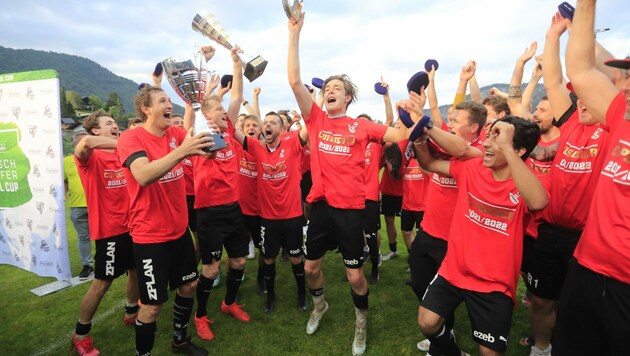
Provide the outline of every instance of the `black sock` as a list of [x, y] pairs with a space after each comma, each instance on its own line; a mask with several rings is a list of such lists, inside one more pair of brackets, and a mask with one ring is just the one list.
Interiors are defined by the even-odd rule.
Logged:
[[197, 289], [196, 290], [196, 294], [198, 302], [198, 308], [196, 313], [196, 317], [200, 318], [207, 315], [207, 302], [213, 286], [214, 279], [207, 278], [200, 274], [198, 281]]
[[188, 298], [176, 294], [173, 306], [173, 341], [178, 344], [180, 344], [186, 340], [187, 334], [187, 328], [192, 312], [194, 301], [192, 297]]
[[372, 233], [364, 235], [366, 236], [367, 244], [370, 250], [370, 257], [373, 268], [378, 265], [378, 257], [380, 252], [379, 250], [377, 238], [377, 233]]
[[226, 305], [231, 305], [235, 302], [237, 293], [240, 286], [244, 270], [237, 270], [230, 267], [227, 274], [226, 287], [226, 295], [224, 301]]
[[395, 242], [393, 243], [389, 243], [389, 248], [391, 252], [397, 252], [397, 243]]
[[368, 304], [369, 290], [367, 291], [365, 295], [357, 295], [351, 288], [351, 293], [354, 305], [357, 309], [366, 310], [368, 309]]
[[271, 264], [269, 265], [265, 264], [264, 269], [265, 273], [264, 274], [264, 278], [265, 284], [267, 291], [267, 295], [272, 298], [275, 297], [275, 283], [276, 271], [275, 264]]
[[135, 328], [136, 348], [136, 355], [150, 355], [151, 350], [152, 350], [155, 338], [156, 326], [156, 322], [148, 323], [144, 323], [137, 319], [136, 320]]
[[131, 306], [127, 305], [125, 306], [125, 310], [126, 314], [132, 315], [137, 313], [139, 309], [139, 305], [135, 304], [137, 305]]
[[91, 329], [92, 324], [91, 322], [86, 324], [80, 323], [79, 320], [76, 324], [75, 331], [76, 335], [83, 336], [88, 335]]
[[292, 265], [292, 268], [297, 287], [298, 296], [303, 296], [306, 294], [304, 266], [304, 261], [299, 261], [301, 262], [295, 265]]
[[447, 329], [445, 325], [443, 325], [440, 332], [436, 335], [432, 336], [427, 336], [431, 343], [431, 345], [428, 353], [432, 355], [461, 356], [461, 351], [457, 346], [453, 338], [451, 333], [451, 329]]
[[257, 278], [257, 282], [261, 285], [264, 280], [264, 263], [258, 265]]

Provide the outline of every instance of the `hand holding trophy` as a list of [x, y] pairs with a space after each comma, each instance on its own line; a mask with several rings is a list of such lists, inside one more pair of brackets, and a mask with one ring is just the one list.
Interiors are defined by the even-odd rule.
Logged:
[[299, 21], [302, 16], [302, 0], [282, 0], [283, 7], [286, 14], [289, 19], [294, 19], [295, 21]]
[[[215, 41], [230, 51], [234, 46], [229, 41], [227, 36], [223, 34], [223, 30], [213, 15], [203, 10], [195, 15], [192, 22], [192, 29]], [[260, 56], [257, 56], [246, 63], [241, 59], [244, 65], [244, 75], [250, 82], [253, 81], [262, 75], [268, 62]]]
[[212, 136], [215, 144], [211, 147], [203, 149], [208, 152], [214, 151], [227, 147], [222, 135], [216, 132], [208, 126], [207, 122], [201, 111], [202, 102], [205, 95], [208, 80], [210, 76], [206, 68], [207, 62], [212, 56], [215, 53], [211, 46], [205, 46], [196, 51], [192, 59], [181, 61], [174, 57], [169, 57], [162, 62], [164, 73], [169, 82], [179, 97], [193, 108], [195, 115], [194, 133], [206, 132]]

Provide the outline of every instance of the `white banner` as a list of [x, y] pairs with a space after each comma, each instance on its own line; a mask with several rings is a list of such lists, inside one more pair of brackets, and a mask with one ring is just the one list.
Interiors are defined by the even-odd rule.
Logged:
[[60, 280], [70, 280], [71, 274], [67, 244], [64, 196], [62, 140], [60, 118], [59, 80], [55, 70], [0, 74], [0, 263], [13, 265], [33, 272], [40, 276], [54, 277]]

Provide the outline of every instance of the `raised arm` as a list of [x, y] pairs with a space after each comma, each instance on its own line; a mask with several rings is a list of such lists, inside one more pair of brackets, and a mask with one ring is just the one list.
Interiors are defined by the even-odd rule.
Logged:
[[300, 33], [304, 22], [305, 16], [303, 13], [301, 17], [297, 22], [294, 18], [290, 18], [288, 22], [289, 34], [288, 59], [288, 64], [287, 66], [289, 83], [293, 92], [299, 107], [300, 111], [306, 120], [310, 115], [313, 100], [308, 90], [304, 85], [302, 81], [300, 72], [299, 49], [299, 43]]
[[381, 84], [386, 90], [385, 94], [383, 94], [383, 98], [385, 107], [385, 115], [386, 119], [384, 125], [388, 127], [392, 127], [394, 119], [393, 109], [390, 96], [389, 93], [389, 84], [383, 81], [382, 76], [381, 78]]
[[432, 70], [428, 72], [429, 82], [427, 90], [427, 96], [429, 104], [430, 113], [436, 127], [441, 128], [443, 125], [444, 120], [443, 119], [439, 107], [435, 86], [435, 67], [431, 66]]
[[452, 106], [454, 108], [460, 103], [466, 100], [466, 88], [470, 79], [474, 76], [476, 69], [476, 61], [471, 60], [466, 63], [462, 68], [460, 74], [459, 83], [456, 92], [454, 100]]
[[531, 118], [531, 113], [524, 105], [522, 101], [522, 81], [525, 64], [533, 57], [536, 52], [537, 47], [537, 43], [535, 40], [529, 47], [525, 49], [524, 53], [517, 59], [510, 83], [508, 97], [508, 104], [512, 114], [524, 118]]
[[494, 125], [491, 132], [489, 134], [496, 144], [498, 148], [504, 155], [513, 180], [517, 189], [523, 198], [530, 211], [536, 211], [544, 209], [548, 202], [548, 198], [547, 193], [543, 185], [533, 172], [522, 160], [520, 155], [524, 154], [525, 149], [521, 148], [517, 150], [514, 149], [513, 142], [514, 133], [515, 129], [513, 125], [498, 120]]
[[237, 118], [239, 114], [241, 105], [243, 98], [243, 73], [242, 62], [238, 55], [238, 54], [243, 52], [238, 45], [231, 49], [231, 57], [233, 61], [233, 75], [231, 92], [230, 103], [227, 112], [228, 118], [235, 126]]
[[524, 107], [528, 112], [532, 112], [533, 98], [535, 92], [537, 87], [540, 80], [543, 76], [542, 69], [542, 56], [535, 56], [536, 63], [532, 71], [532, 74], [528, 83], [523, 93], [522, 102]]
[[261, 118], [260, 108], [259, 101], [259, 96], [261, 92], [261, 88], [259, 87], [255, 87], [253, 91], [253, 95], [252, 104], [253, 113], [251, 112], [249, 113], [255, 115], [259, 118]]
[[595, 0], [578, 0], [576, 6], [571, 29], [571, 34], [567, 45], [566, 56], [567, 75], [573, 86], [578, 97], [582, 100], [593, 116], [598, 119], [600, 123], [605, 124], [607, 110], [610, 104], [619, 91], [609, 78], [595, 67], [595, 37], [594, 32]]
[[565, 112], [571, 107], [572, 103], [567, 89], [563, 82], [562, 67], [560, 59], [560, 38], [567, 28], [566, 20], [557, 11], [552, 18], [550, 26], [546, 34], [542, 63], [542, 70], [544, 81], [545, 90], [549, 99], [554, 118], [560, 119]]
[[192, 134], [193, 130], [192, 128], [187, 131], [185, 140], [175, 149], [165, 156], [157, 160], [149, 161], [147, 157], [141, 157], [136, 159], [130, 164], [129, 169], [136, 180], [143, 187], [149, 185], [162, 177], [186, 157], [194, 155], [200, 155], [208, 158], [212, 155], [201, 150], [204, 148], [214, 146], [213, 138], [204, 133], [200, 133], [196, 135]]
[[471, 100], [477, 102], [481, 104], [483, 100], [482, 100], [480, 88], [475, 75], [474, 73], [469, 82], [470, 88], [470, 90]]
[[86, 163], [89, 159], [94, 149], [115, 149], [117, 146], [117, 140], [113, 138], [100, 136], [87, 135], [80, 140], [75, 149], [75, 155], [81, 163]]
[[450, 161], [445, 160], [437, 159], [433, 157], [428, 149], [426, 144], [427, 140], [427, 136], [425, 135], [414, 141], [415, 156], [419, 164], [423, 170], [430, 172], [436, 173], [442, 176], [450, 176]]

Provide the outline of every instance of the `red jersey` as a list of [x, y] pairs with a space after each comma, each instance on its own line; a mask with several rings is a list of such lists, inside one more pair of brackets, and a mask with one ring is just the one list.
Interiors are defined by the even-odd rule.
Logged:
[[127, 184], [124, 171], [121, 165], [116, 152], [110, 152], [95, 148], [85, 164], [81, 163], [76, 156], [74, 157], [85, 193], [87, 201], [88, 219], [91, 240], [97, 240], [122, 234], [129, 231], [129, 196], [127, 192]]
[[[432, 173], [427, 186], [425, 200], [425, 213], [422, 221], [421, 226], [425, 232], [433, 237], [444, 240], [448, 239], [451, 222], [457, 197], [458, 186], [455, 178], [451, 177], [443, 177], [436, 173]], [[481, 138], [477, 138], [468, 145], [483, 150]], [[434, 147], [440, 149], [436, 146], [429, 146], [429, 148]], [[451, 158], [452, 163], [455, 159]]]
[[258, 185], [257, 178], [258, 174], [256, 160], [249, 152], [242, 150], [238, 150], [238, 159], [239, 165], [238, 169], [239, 177], [239, 204], [244, 215], [255, 216], [259, 216], [260, 210], [258, 199]]
[[223, 132], [227, 147], [217, 151], [216, 159], [208, 159], [198, 156], [192, 158], [194, 169], [195, 203], [193, 207], [197, 209], [207, 207], [226, 205], [239, 201], [239, 191], [238, 187], [239, 179], [238, 175], [239, 167], [238, 150], [242, 150], [242, 147], [233, 137], [235, 130], [229, 118], [227, 131]]
[[552, 182], [548, 207], [542, 213], [542, 218], [550, 223], [577, 230], [583, 230], [588, 214], [593, 195], [602, 167], [606, 152], [608, 148], [609, 134], [599, 125], [586, 126], [579, 123], [577, 109], [562, 127], [561, 144], [553, 162], [553, 166], [549, 175], [550, 181]]
[[144, 187], [137, 182], [124, 162], [134, 154], [144, 152], [150, 162], [162, 158], [178, 147], [184, 141], [186, 133], [183, 129], [175, 127], [168, 128], [162, 137], [155, 136], [139, 126], [139, 128], [124, 131], [119, 139], [117, 152], [127, 178], [127, 187], [130, 201], [129, 212], [130, 217], [129, 230], [134, 242], [142, 244], [157, 243], [174, 240], [182, 236], [187, 228], [188, 218], [185, 189], [184, 169], [181, 163], [176, 165], [160, 179]]
[[366, 190], [366, 200], [375, 201], [379, 201], [379, 182], [380, 160], [383, 146], [378, 143], [371, 142], [366, 146], [365, 157], [365, 171], [364, 182]]
[[[381, 177], [380, 185], [380, 189], [381, 193], [385, 195], [403, 197], [403, 183], [402, 179], [396, 179], [392, 177], [389, 171], [385, 168]], [[395, 144], [393, 143], [387, 143], [386, 145]], [[381, 151], [384, 153], [384, 146]]]
[[523, 235], [523, 217], [528, 210], [524, 201], [511, 178], [505, 181], [498, 181], [493, 178], [492, 170], [484, 167], [481, 157], [464, 161], [451, 161], [450, 173], [457, 181], [459, 186], [457, 200], [448, 238], [448, 247], [446, 255], [437, 273], [458, 288], [485, 293], [494, 292], [501, 292], [515, 300], [517, 283], [521, 264]]
[[590, 210], [584, 230], [574, 254], [580, 264], [597, 273], [613, 278], [626, 284], [630, 284], [630, 203], [630, 138], [630, 122], [624, 119], [627, 104], [624, 92], [620, 92], [611, 103], [606, 116], [606, 120], [610, 135], [610, 140], [604, 164], [594, 194]]
[[184, 169], [184, 176], [186, 187], [186, 195], [189, 196], [194, 196], [194, 183], [193, 166], [192, 161], [190, 158], [186, 158], [182, 160], [182, 164]]
[[292, 135], [281, 140], [279, 146], [272, 152], [268, 150], [267, 144], [247, 136], [244, 147], [257, 161], [259, 190], [258, 198], [261, 218], [277, 220], [294, 218], [303, 215], [300, 186], [300, 158], [302, 150], [299, 135]]
[[302, 150], [301, 161], [301, 174], [303, 175], [308, 171], [310, 170], [310, 156], [311, 154], [310, 149], [310, 145], [308, 142], [307, 144], [303, 146]]
[[325, 200], [330, 206], [341, 209], [363, 209], [365, 205], [365, 188], [364, 184], [365, 166], [365, 149], [368, 142], [380, 142], [385, 134], [387, 127], [367, 120], [356, 120], [346, 116], [334, 118], [330, 118], [313, 102], [310, 114], [305, 120], [310, 135], [311, 147], [311, 171], [313, 184], [307, 199], [310, 203]]
[[419, 164], [415, 157], [415, 152], [413, 148], [413, 143], [410, 143], [408, 139], [399, 142], [398, 144], [403, 154], [403, 159], [402, 163], [403, 167], [403, 190], [402, 209], [405, 210], [417, 212], [425, 210], [425, 193], [427, 189], [429, 180], [428, 178], [421, 169]]

